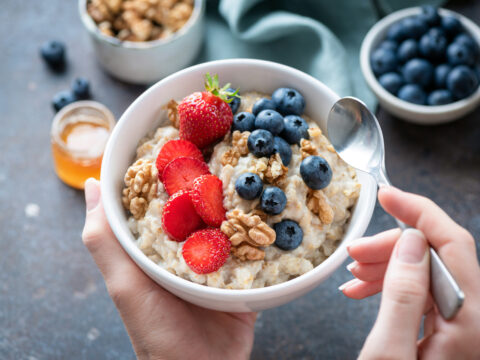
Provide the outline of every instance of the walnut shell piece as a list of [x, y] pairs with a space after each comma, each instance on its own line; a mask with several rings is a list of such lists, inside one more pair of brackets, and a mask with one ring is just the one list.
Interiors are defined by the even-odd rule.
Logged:
[[144, 216], [145, 213], [151, 200], [157, 196], [158, 182], [156, 165], [150, 160], [140, 159], [128, 168], [124, 178], [125, 187], [122, 193], [122, 201], [124, 206], [137, 220]]

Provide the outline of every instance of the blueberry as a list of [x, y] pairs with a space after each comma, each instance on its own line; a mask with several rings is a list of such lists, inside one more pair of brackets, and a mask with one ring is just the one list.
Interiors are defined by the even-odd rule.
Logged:
[[423, 87], [428, 87], [432, 80], [433, 76], [433, 66], [425, 59], [416, 58], [408, 61], [405, 65], [403, 69], [403, 74], [404, 78], [407, 83], [417, 84]]
[[416, 16], [408, 17], [402, 20], [400, 24], [403, 28], [403, 33], [407, 39], [408, 38], [415, 39], [421, 37], [428, 29], [427, 25], [424, 19]]
[[255, 116], [251, 113], [247, 112], [242, 112], [235, 114], [233, 118], [232, 131], [239, 130], [240, 132], [249, 131], [251, 132], [255, 129], [254, 124], [255, 120]]
[[283, 116], [275, 110], [262, 110], [256, 117], [254, 122], [255, 128], [260, 129], [264, 129], [270, 131], [273, 135], [277, 135], [283, 131], [284, 127]]
[[261, 195], [260, 202], [260, 207], [264, 212], [268, 214], [275, 215], [280, 214], [284, 209], [287, 203], [287, 199], [285, 193], [278, 187], [273, 186], [265, 188], [265, 189]]
[[421, 87], [415, 84], [407, 84], [400, 88], [400, 89], [398, 93], [398, 97], [402, 100], [413, 103], [421, 105], [424, 105], [426, 101], [426, 95], [424, 91], [423, 91]]
[[397, 73], [393, 72], [389, 72], [389, 73], [384, 74], [379, 78], [379, 82], [386, 90], [395, 95], [396, 95], [398, 91], [403, 84], [404, 82], [402, 76]]
[[441, 19], [441, 25], [448, 37], [452, 38], [458, 34], [463, 31], [463, 27], [461, 23], [456, 17], [447, 15], [448, 16], [443, 16]]
[[400, 24], [402, 23], [397, 22], [390, 26], [387, 32], [387, 39], [390, 40], [397, 42], [400, 42], [406, 38], [406, 36], [404, 32], [404, 27]]
[[80, 77], [76, 78], [75, 78], [72, 84], [72, 91], [74, 95], [77, 99], [86, 99], [90, 98], [90, 89], [89, 82], [86, 78]]
[[453, 102], [452, 93], [448, 90], [442, 89], [438, 89], [430, 93], [427, 99], [427, 104], [432, 106], [449, 104], [449, 103]]
[[472, 49], [476, 57], [478, 54], [478, 47], [476, 43], [473, 38], [469, 35], [465, 33], [462, 33], [455, 37], [454, 42], [456, 43], [463, 44], [471, 48]]
[[55, 111], [57, 111], [57, 112], [67, 105], [72, 103], [76, 101], [76, 99], [73, 93], [69, 91], [62, 91], [53, 96], [52, 105]]
[[470, 68], [464, 65], [460, 65], [455, 67], [454, 67], [448, 75], [447, 80], [447, 87], [450, 91], [455, 99], [462, 99], [467, 97], [472, 94], [478, 89], [479, 81], [474, 71]]
[[448, 75], [451, 70], [451, 66], [447, 64], [439, 64], [435, 69], [434, 78], [435, 86], [438, 88], [445, 88], [446, 86], [446, 80]]
[[421, 55], [430, 60], [436, 61], [444, 58], [445, 53], [447, 45], [447, 40], [445, 36], [442, 32], [436, 29], [432, 29], [422, 36], [419, 43], [419, 51]]
[[269, 157], [274, 151], [274, 142], [273, 135], [269, 131], [262, 129], [257, 129], [252, 132], [249, 136], [247, 142], [248, 149], [252, 153], [257, 157]]
[[303, 180], [308, 187], [314, 190], [319, 190], [324, 188], [328, 186], [331, 180], [332, 176], [332, 171], [330, 166], [327, 161], [323, 158], [319, 156], [308, 156], [301, 162], [300, 169], [300, 173]]
[[384, 40], [379, 44], [378, 48], [382, 48], [386, 50], [395, 51], [396, 51], [398, 47], [398, 43], [396, 41], [390, 40]]
[[238, 178], [235, 183], [235, 189], [239, 196], [244, 199], [248, 200], [252, 200], [260, 196], [262, 192], [263, 188], [263, 183], [261, 179], [257, 174], [253, 173], [242, 173]]
[[285, 219], [278, 223], [274, 224], [274, 229], [276, 233], [276, 238], [274, 244], [279, 248], [283, 250], [293, 250], [297, 248], [302, 242], [303, 238], [303, 231], [296, 221]]
[[64, 67], [65, 63], [65, 57], [66, 49], [64, 44], [60, 41], [52, 40], [54, 41], [49, 41], [43, 44], [40, 51], [42, 57], [51, 68], [55, 69], [59, 69]]
[[401, 43], [397, 51], [397, 56], [400, 62], [404, 63], [413, 58], [417, 57], [418, 53], [418, 42], [412, 39], [407, 39]]
[[373, 72], [378, 76], [388, 72], [395, 71], [397, 67], [398, 62], [394, 51], [384, 49], [380, 48], [375, 50], [372, 54], [370, 59]]
[[421, 15], [418, 15], [430, 26], [434, 26], [439, 24], [441, 20], [441, 18], [436, 7], [430, 5], [426, 5], [421, 7]]
[[291, 114], [296, 115], [300, 115], [303, 113], [305, 106], [305, 100], [302, 94], [296, 90], [291, 88], [279, 88], [272, 93], [272, 99], [276, 106], [276, 110], [283, 115], [289, 115]]
[[283, 138], [277, 136], [275, 137], [274, 138], [274, 152], [278, 152], [282, 160], [282, 162], [284, 166], [288, 166], [291, 160], [292, 154], [292, 150], [290, 146]]
[[473, 50], [468, 46], [464, 44], [457, 42], [453, 42], [448, 46], [447, 51], [447, 59], [449, 64], [453, 66], [458, 65], [467, 65], [472, 66], [475, 62], [475, 58]]
[[[241, 102], [241, 98], [236, 96], [234, 97], [227, 97], [230, 99], [232, 98], [232, 102], [228, 103], [231, 109], [233, 114], [234, 114], [237, 112]], [[237, 89], [229, 88], [226, 90], [231, 93], [234, 93], [236, 90]], [[239, 91], [237, 94], [240, 95]]]
[[308, 130], [309, 127], [305, 120], [299, 116], [295, 115], [289, 115], [284, 117], [284, 129], [280, 135], [284, 139], [290, 144], [299, 144], [302, 138], [309, 139], [309, 135]]
[[257, 100], [253, 106], [252, 108], [252, 112], [255, 116], [260, 112], [263, 110], [267, 110], [268, 109], [272, 110], [276, 110], [276, 106], [273, 100], [266, 98], [262, 98], [258, 100]]

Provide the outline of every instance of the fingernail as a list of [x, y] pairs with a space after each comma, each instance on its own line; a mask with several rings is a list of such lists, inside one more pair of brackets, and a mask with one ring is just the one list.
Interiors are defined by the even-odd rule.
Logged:
[[369, 237], [365, 237], [361, 238], [359, 238], [352, 240], [346, 247], [348, 252], [351, 248], [363, 242], [367, 239], [369, 239]]
[[427, 248], [427, 244], [424, 236], [422, 232], [416, 229], [406, 229], [402, 234], [399, 240], [397, 251], [397, 257], [400, 261], [408, 263], [419, 263], [424, 258]]
[[100, 191], [98, 183], [98, 181], [93, 178], [88, 178], [90, 179], [87, 179], [84, 186], [85, 196], [86, 206], [86, 210], [89, 211], [95, 208], [98, 204], [100, 200]]
[[355, 284], [358, 283], [358, 279], [353, 279], [339, 286], [338, 289], [340, 291], [342, 291], [348, 287], [350, 287], [350, 286]]
[[346, 268], [350, 273], [355, 266], [356, 266], [356, 262], [355, 261], [351, 263], [346, 266]]

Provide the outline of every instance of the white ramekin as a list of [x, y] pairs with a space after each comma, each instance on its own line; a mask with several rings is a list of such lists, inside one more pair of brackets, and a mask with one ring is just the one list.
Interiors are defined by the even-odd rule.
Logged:
[[[370, 56], [372, 52], [385, 38], [389, 27], [393, 24], [407, 17], [421, 13], [421, 7], [414, 8], [409, 8], [394, 12], [381, 20], [373, 26], [367, 34], [363, 41], [360, 52], [360, 59], [361, 69], [367, 83], [378, 99], [381, 106], [392, 114], [409, 122], [426, 125], [431, 125], [449, 122], [458, 119], [475, 109], [480, 104], [480, 86], [474, 94], [466, 98], [447, 105], [435, 106], [417, 105], [400, 99], [383, 88], [378, 81], [373, 72], [370, 65]], [[451, 15], [457, 17], [471, 36], [480, 44], [480, 29], [477, 25], [467, 18], [455, 12], [444, 9], [439, 9], [440, 15]]]
[[193, 13], [185, 25], [178, 31], [167, 38], [153, 41], [141, 42], [121, 41], [115, 38], [102, 34], [93, 20], [88, 13], [86, 8], [87, 0], [79, 0], [79, 10], [81, 19], [90, 36], [95, 52], [100, 63], [105, 70], [117, 78], [126, 82], [138, 84], [151, 84], [191, 64], [199, 52], [204, 39], [204, 24], [205, 0], [195, 0]]
[[101, 173], [101, 184], [102, 198], [106, 214], [111, 227], [122, 246], [140, 268], [159, 284], [182, 299], [203, 307], [224, 311], [233, 312], [257, 311], [282, 305], [310, 291], [331, 275], [347, 258], [346, 244], [363, 235], [371, 219], [376, 199], [376, 183], [369, 175], [359, 172], [358, 177], [362, 186], [360, 196], [344, 238], [339, 247], [331, 256], [314, 269], [299, 277], [277, 285], [258, 289], [238, 290], [220, 289], [197, 284], [186, 280], [163, 269], [147, 258], [134, 243], [134, 238], [127, 225], [127, 215], [122, 205], [121, 196], [125, 171], [134, 159], [137, 145], [140, 139], [153, 129], [167, 121], [166, 111], [161, 107], [171, 99], [181, 99], [187, 95], [204, 87], [204, 73], [218, 74], [222, 83], [228, 82], [244, 91], [254, 90], [269, 93], [279, 87], [287, 86], [297, 88], [305, 97], [307, 106], [305, 112], [318, 122], [321, 129], [325, 132], [328, 112], [339, 97], [322, 83], [314, 78], [293, 68], [271, 62], [247, 59], [233, 59], [209, 62], [188, 68], [168, 77], [151, 87], [129, 106], [118, 122], [108, 142], [104, 155]]

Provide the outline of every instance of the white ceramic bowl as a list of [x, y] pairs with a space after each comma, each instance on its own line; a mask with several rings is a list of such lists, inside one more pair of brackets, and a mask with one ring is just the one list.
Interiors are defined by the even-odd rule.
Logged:
[[370, 221], [376, 200], [376, 184], [370, 176], [359, 172], [358, 177], [362, 186], [360, 196], [344, 238], [339, 247], [331, 256], [314, 269], [303, 275], [278, 285], [257, 289], [240, 290], [220, 289], [197, 284], [177, 276], [163, 269], [147, 258], [134, 243], [134, 239], [127, 225], [127, 215], [122, 205], [121, 198], [124, 173], [134, 159], [136, 147], [140, 139], [151, 130], [167, 121], [166, 112], [161, 107], [171, 99], [181, 99], [191, 93], [204, 87], [204, 73], [218, 74], [221, 82], [230, 82], [243, 91], [255, 90], [268, 93], [281, 86], [290, 86], [298, 89], [305, 97], [307, 106], [305, 112], [317, 121], [322, 130], [326, 131], [327, 116], [331, 107], [339, 97], [322, 83], [307, 74], [286, 66], [266, 61], [241, 59], [232, 59], [209, 62], [188, 68], [172, 75], [154, 85], [129, 106], [115, 127], [107, 145], [103, 160], [101, 175], [101, 186], [103, 203], [107, 217], [112, 229], [123, 247], [140, 268], [159, 284], [181, 298], [202, 307], [231, 312], [257, 311], [282, 305], [308, 292], [330, 276], [347, 258], [346, 243], [363, 235]]
[[194, 0], [194, 9], [190, 18], [182, 28], [167, 38], [153, 41], [143, 42], [120, 41], [116, 38], [102, 34], [93, 20], [88, 13], [86, 8], [87, 0], [79, 0], [79, 10], [81, 19], [90, 36], [95, 51], [99, 61], [103, 68], [112, 75], [119, 79], [130, 83], [141, 84], [151, 84], [191, 64], [199, 52], [203, 41], [204, 31], [205, 0]]
[[[393, 24], [407, 17], [421, 13], [421, 8], [416, 7], [401, 10], [393, 13], [381, 20], [372, 27], [365, 37], [361, 47], [360, 58], [361, 69], [367, 83], [378, 99], [381, 106], [394, 115], [407, 121], [419, 124], [430, 125], [449, 122], [458, 119], [475, 109], [480, 104], [480, 88], [473, 94], [467, 98], [450, 104], [438, 106], [433, 106], [419, 105], [404, 101], [389, 92], [380, 85], [371, 68], [370, 63], [370, 55], [385, 38], [389, 27]], [[444, 9], [439, 9], [440, 15], [452, 15], [458, 18], [462, 23], [469, 34], [480, 44], [480, 29], [477, 25], [467, 18], [455, 12]]]

